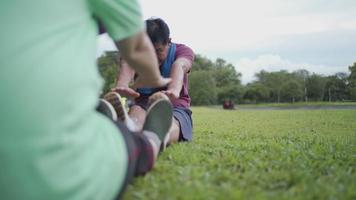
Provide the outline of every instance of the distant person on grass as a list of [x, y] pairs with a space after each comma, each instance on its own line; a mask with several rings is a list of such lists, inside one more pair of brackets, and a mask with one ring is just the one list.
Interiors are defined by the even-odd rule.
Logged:
[[[114, 107], [102, 98], [97, 109], [107, 114], [112, 120], [96, 111], [102, 84], [95, 61], [98, 20], [103, 24], [111, 37], [115, 40], [123, 58], [137, 73], [139, 77], [135, 85], [139, 87], [162, 87], [168, 84], [170, 80], [159, 75], [158, 62], [152, 44], [146, 34], [137, 0], [120, 0], [53, 1], [49, 0], [35, 1], [6, 0], [0, 2], [0, 22], [2, 26], [0, 41], [1, 45], [0, 58], [0, 92], [1, 96], [0, 115], [0, 199], [59, 199], [95, 199], [102, 200], [119, 198], [133, 175], [143, 174], [152, 168], [163, 139], [170, 128], [172, 117], [172, 109], [169, 101], [158, 101], [152, 105], [147, 118], [153, 123], [144, 125], [144, 130], [139, 133], [131, 133], [119, 122], [112, 122], [116, 119]], [[157, 124], [157, 110], [162, 117]], [[154, 123], [154, 128], [146, 131], [145, 127], [149, 128]], [[159, 134], [153, 131], [157, 129], [161, 130]]]
[[188, 74], [190, 71], [194, 58], [194, 53], [187, 45], [174, 43], [170, 39], [170, 31], [168, 26], [161, 18], [152, 18], [147, 20], [146, 21], [146, 29], [149, 37], [154, 46], [159, 63], [159, 68], [162, 76], [172, 79], [172, 82], [167, 87], [145, 88], [139, 88], [136, 90], [130, 88], [129, 83], [136, 78], [141, 78], [124, 58], [120, 60], [121, 67], [118, 75], [116, 88], [112, 89], [123, 95], [134, 99], [134, 104], [130, 106], [129, 115], [131, 121], [131, 119], [138, 125], [138, 129], [140, 130], [145, 119], [147, 108], [154, 99], [165, 98], [164, 96], [167, 95], [172, 103], [174, 108], [173, 113], [174, 117], [171, 129], [167, 138], [166, 137], [165, 145], [181, 141], [192, 141], [192, 122], [190, 106], [190, 97], [188, 93]]

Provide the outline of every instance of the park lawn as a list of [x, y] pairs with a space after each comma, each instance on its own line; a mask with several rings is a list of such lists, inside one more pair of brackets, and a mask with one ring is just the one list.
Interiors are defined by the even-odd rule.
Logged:
[[258, 199], [356, 199], [356, 110], [241, 110], [224, 110], [215, 108], [193, 107], [194, 133], [194, 141], [190, 143], [179, 143], [168, 148], [160, 156], [154, 169], [144, 177], [136, 178], [125, 194], [124, 199]]
[[356, 102], [333, 102], [319, 101], [317, 102], [302, 102], [288, 103], [282, 102], [284, 103], [267, 103], [249, 104], [241, 104], [235, 105], [239, 108], [247, 108], [270, 107], [282, 108], [286, 107], [292, 108], [295, 107], [304, 107], [302, 106], [308, 107], [312, 106], [316, 107], [321, 106], [319, 107], [326, 106], [356, 106]]

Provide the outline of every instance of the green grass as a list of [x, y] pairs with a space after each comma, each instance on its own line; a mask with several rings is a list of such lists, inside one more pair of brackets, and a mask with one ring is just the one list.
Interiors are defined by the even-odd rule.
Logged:
[[126, 192], [125, 199], [286, 199], [356, 199], [356, 110], [271, 110], [267, 111], [247, 110], [239, 110], [229, 111], [200, 107], [193, 107], [194, 129], [194, 141], [190, 143], [179, 143], [168, 148], [159, 158], [154, 169], [144, 177], [136, 178]]
[[264, 106], [273, 107], [290, 107], [297, 106], [295, 107], [302, 106], [338, 106], [343, 105], [352, 106], [356, 106], [356, 102], [331, 102], [322, 101], [318, 102], [305, 102], [287, 103], [267, 103], [249, 104], [240, 104], [236, 106], [243, 107], [266, 107]]

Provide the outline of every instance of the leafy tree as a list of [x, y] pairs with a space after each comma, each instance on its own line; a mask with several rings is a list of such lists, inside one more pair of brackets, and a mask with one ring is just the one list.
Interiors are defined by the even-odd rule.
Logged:
[[218, 68], [222, 68], [226, 66], [226, 61], [225, 60], [221, 58], [217, 58], [215, 62], [215, 66]]
[[219, 104], [223, 103], [224, 100], [231, 100], [236, 102], [237, 101], [241, 99], [242, 95], [242, 90], [240, 78], [241, 78], [241, 74], [237, 72], [236, 73], [235, 67], [231, 64], [220, 58], [219, 58], [213, 63], [213, 67], [211, 71], [215, 80], [216, 85], [217, 89], [218, 102]]
[[356, 62], [351, 66], [349, 66], [350, 75], [349, 75], [348, 79], [350, 86], [355, 87], [356, 87]]
[[97, 62], [98, 62], [99, 71], [104, 80], [103, 94], [104, 94], [109, 91], [109, 90], [115, 86], [116, 82], [117, 75], [118, 71], [118, 52], [116, 51], [107, 51], [109, 52], [105, 52], [105, 54], [98, 58]]
[[229, 85], [239, 85], [241, 84], [240, 77], [241, 79], [241, 74], [236, 72], [235, 67], [231, 64], [226, 64], [228, 65], [221, 66], [216, 68], [214, 72], [214, 77], [216, 81], [217, 85], [217, 87], [221, 87]]
[[224, 87], [218, 88], [217, 87], [218, 98], [217, 96], [218, 102], [220, 104], [224, 102], [224, 100], [231, 100], [235, 102], [241, 102], [244, 93], [244, 89], [242, 85], [238, 85], [237, 84], [233, 85], [229, 85]]
[[191, 73], [189, 77], [189, 90], [193, 105], [211, 105], [216, 103], [217, 95], [217, 93], [216, 84], [211, 71], [205, 71], [199, 70], [201, 71], [196, 71]]
[[299, 69], [301, 70], [297, 70], [292, 73], [292, 76], [294, 76], [298, 82], [302, 85], [303, 89], [303, 97], [305, 102], [309, 101], [308, 100], [307, 91], [307, 81], [310, 76], [310, 72], [304, 69]]
[[270, 73], [264, 70], [259, 71], [261, 72], [255, 74], [256, 79], [257, 77], [257, 82], [259, 82], [259, 83], [267, 85], [268, 80], [269, 76]]
[[203, 70], [208, 71], [213, 70], [214, 66], [213, 62], [207, 58], [202, 56], [198, 54], [196, 56], [195, 54], [195, 59], [192, 65], [192, 69], [193, 73], [195, 71]]
[[351, 66], [349, 66], [350, 76], [349, 74], [348, 81], [348, 88], [350, 95], [351, 100], [356, 101], [356, 62]]
[[268, 100], [269, 96], [269, 89], [264, 85], [260, 83], [256, 82], [255, 83], [249, 84], [247, 85], [246, 90], [243, 97], [244, 99], [249, 100], [249, 101], [254, 103], [265, 102]]
[[310, 76], [307, 81], [308, 94], [307, 94], [310, 99], [314, 101], [321, 101], [324, 99], [324, 95], [325, 89], [326, 80], [323, 76], [316, 74], [314, 74]]
[[335, 75], [329, 76], [326, 79], [325, 92], [324, 97], [325, 95], [325, 99], [323, 100], [334, 101], [342, 101], [348, 98], [347, 83], [347, 74], [345, 73], [336, 73]]
[[[196, 76], [202, 76], [195, 73], [202, 71], [208, 72], [213, 79], [215, 84], [205, 85], [207, 86], [201, 86], [209, 90], [213, 89], [215, 91], [217, 99], [214, 99], [215, 103], [217, 103], [216, 100], [221, 103], [226, 99], [237, 101], [242, 98], [243, 90], [240, 79], [241, 79], [241, 73], [236, 72], [235, 68], [232, 64], [228, 63], [223, 59], [219, 58], [214, 62], [213, 62], [207, 58], [202, 56], [198, 54], [195, 58], [192, 68], [192, 70], [190, 78], [190, 82], [193, 88], [190, 90], [190, 94], [195, 93], [195, 89], [192, 84], [192, 79], [196, 79], [195, 75]], [[201, 106], [201, 102], [195, 95], [193, 104], [200, 104]], [[211, 83], [211, 80], [207, 81]], [[208, 87], [214, 87], [212, 88], [206, 88]]]
[[350, 87], [349, 90], [350, 95], [350, 99], [353, 101], [356, 101], [356, 87]]
[[286, 82], [282, 85], [281, 90], [282, 98], [286, 101], [290, 101], [294, 103], [297, 99], [298, 100], [302, 99], [303, 95], [302, 85], [297, 81], [295, 80], [291, 80]]
[[278, 104], [281, 100], [281, 91], [283, 83], [285, 83], [290, 78], [290, 74], [287, 71], [283, 70], [282, 70], [278, 72], [267, 72], [263, 70], [256, 74], [255, 75], [257, 78], [257, 82], [263, 84], [269, 88], [270, 92], [270, 96], [269, 100], [271, 101], [278, 102]]

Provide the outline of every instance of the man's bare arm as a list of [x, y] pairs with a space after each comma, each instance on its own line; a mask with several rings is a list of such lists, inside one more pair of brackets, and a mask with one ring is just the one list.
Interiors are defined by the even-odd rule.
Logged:
[[171, 69], [171, 73], [170, 76], [172, 80], [170, 84], [168, 86], [167, 91], [164, 92], [172, 99], [178, 98], [181, 90], [183, 86], [183, 82], [184, 74], [189, 72], [190, 68], [191, 70], [192, 63], [191, 61], [185, 58], [178, 58], [173, 64]]

